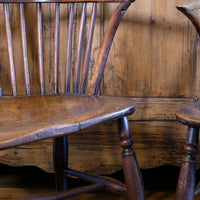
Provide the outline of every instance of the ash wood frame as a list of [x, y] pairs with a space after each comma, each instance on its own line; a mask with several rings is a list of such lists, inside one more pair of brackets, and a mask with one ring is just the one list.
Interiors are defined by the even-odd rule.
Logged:
[[[42, 18], [41, 3], [55, 3], [55, 34], [54, 57], [54, 93], [58, 94], [58, 82], [57, 78], [58, 70], [59, 42], [59, 25], [60, 21], [59, 17], [60, 11], [60, 3], [71, 3], [71, 11], [69, 28], [70, 32], [68, 40], [68, 51], [71, 51], [71, 32], [73, 9], [73, 3], [83, 3], [83, 10], [81, 20], [81, 25], [79, 35], [79, 40], [77, 49], [77, 57], [75, 65], [75, 78], [73, 83], [74, 87], [73, 94], [80, 94], [85, 96], [85, 80], [87, 75], [92, 42], [92, 37], [94, 29], [94, 20], [96, 13], [96, 2], [116, 2], [120, 3], [114, 12], [109, 22], [102, 41], [94, 70], [94, 74], [89, 89], [88, 96], [97, 96], [99, 89], [109, 51], [116, 31], [121, 20], [126, 11], [133, 1], [111, 0], [84, 1], [80, 0], [76, 0], [72, 2], [67, 0], [16, 0], [9, 0], [7, 1], [0, 1], [0, 3], [4, 3], [4, 10], [6, 29], [9, 60], [13, 95], [15, 98], [17, 95], [17, 90], [15, 76], [15, 71], [12, 41], [12, 37], [9, 18], [9, 3], [19, 3], [20, 9], [21, 31], [25, 78], [26, 92], [27, 96], [31, 96], [27, 50], [25, 21], [24, 8], [24, 3], [36, 3], [37, 13], [38, 41], [38, 48], [40, 85], [41, 95], [45, 95], [44, 78], [43, 43], [42, 34]], [[75, 194], [102, 189], [118, 192], [128, 191], [128, 199], [144, 200], [144, 194], [142, 180], [139, 170], [135, 153], [132, 148], [132, 140], [126, 113], [117, 120], [120, 144], [123, 149], [122, 156], [126, 186], [118, 181], [109, 178], [93, 176], [68, 169], [68, 144], [66, 135], [54, 139], [54, 162], [56, 177], [57, 189], [61, 191], [56, 193], [32, 198], [35, 199], [51, 199], [64, 198]], [[89, 34], [88, 38], [90, 42], [87, 44], [86, 53], [83, 70], [83, 81], [81, 84], [81, 92], [79, 92], [80, 66], [82, 49], [83, 35], [83, 28], [85, 21], [86, 11], [85, 7], [87, 2], [93, 2], [94, 6]], [[89, 182], [93, 183], [92, 185], [67, 191], [63, 191], [67, 189], [67, 178], [66, 174], [79, 177]], [[4, 148], [12, 147], [27, 143], [26, 140], [19, 142], [17, 140], [12, 145], [8, 146], [5, 145]], [[69, 93], [70, 86], [67, 83], [69, 83], [68, 78], [66, 81], [66, 93]], [[67, 69], [70, 65], [70, 57], [68, 57]], [[69, 78], [69, 73], [66, 73], [66, 77]], [[31, 139], [27, 142], [31, 142], [36, 140]], [[114, 114], [113, 117], [111, 115], [110, 119], [114, 118]], [[48, 137], [54, 137], [53, 135]]]

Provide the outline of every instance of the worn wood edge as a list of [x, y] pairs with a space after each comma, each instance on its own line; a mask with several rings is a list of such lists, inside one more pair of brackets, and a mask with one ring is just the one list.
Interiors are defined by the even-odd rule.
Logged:
[[[176, 116], [175, 114], [180, 108], [182, 106], [196, 101], [196, 98], [146, 98], [140, 97], [142, 98], [136, 97], [125, 97], [131, 99], [132, 99], [135, 104], [136, 102], [136, 109], [134, 113], [129, 116], [128, 117], [129, 120], [138, 121], [144, 120], [155, 121], [172, 120], [176, 120]], [[4, 98], [9, 98], [9, 96], [5, 96]]]
[[199, 118], [195, 116], [196, 112], [200, 111], [199, 110], [198, 107], [196, 108], [199, 104], [199, 102], [194, 102], [196, 103], [192, 103], [190, 104], [184, 105], [181, 107], [180, 108], [176, 113], [176, 119], [183, 124], [189, 126], [199, 128], [200, 126], [200, 120], [197, 119]]
[[183, 124], [187, 126], [190, 126], [195, 128], [199, 128], [200, 127], [200, 123], [199, 120], [196, 120], [192, 119], [188, 116], [184, 116], [177, 112], [176, 115], [176, 117], [177, 121], [178, 121]]
[[77, 121], [77, 123], [60, 125], [60, 124], [48, 127], [48, 128], [39, 129], [35, 131], [23, 136], [21, 136], [12, 140], [8, 140], [3, 142], [0, 142], [0, 147], [3, 151], [3, 149], [11, 148], [16, 146], [25, 144], [38, 141], [41, 140], [50, 138], [62, 136], [68, 134], [76, 134], [76, 132], [77, 132], [100, 123], [101, 123], [119, 118], [125, 116], [132, 114], [135, 110], [135, 104], [134, 104], [132, 105], [131, 105], [114, 112], [114, 111], [101, 116], [97, 116], [94, 118], [82, 121]]
[[[134, 142], [133, 146], [135, 150], [141, 168], [151, 168], [166, 165], [170, 165], [181, 166], [183, 153], [184, 142], [187, 131], [187, 127], [176, 121], [130, 121], [130, 128], [132, 132]], [[73, 135], [69, 135], [69, 167], [76, 170], [90, 172], [96, 174], [108, 174], [116, 171], [122, 169], [121, 160], [121, 152], [122, 150], [119, 145], [119, 139], [117, 135], [117, 127], [115, 122], [112, 122], [101, 125], [101, 124], [90, 128]], [[1, 157], [1, 163], [13, 166], [36, 166], [48, 172], [54, 172], [52, 155], [53, 149], [53, 141], [49, 139], [7, 150], [1, 151], [0, 155]], [[200, 158], [199, 153], [196, 159]], [[200, 164], [197, 164], [197, 168], [199, 168]], [[149, 153], [149, 149], [151, 149], [151, 153]]]

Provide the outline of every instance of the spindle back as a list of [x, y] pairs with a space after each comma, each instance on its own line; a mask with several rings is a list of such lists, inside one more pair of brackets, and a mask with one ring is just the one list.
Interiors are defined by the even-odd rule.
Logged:
[[[19, 70], [24, 72], [19, 81], [24, 78], [26, 95], [30, 95], [34, 94], [32, 86], [35, 80], [39, 80], [40, 93], [43, 94], [50, 93], [45, 91], [45, 78], [48, 78], [52, 85], [54, 95], [63, 92], [59, 87], [59, 77], [64, 77], [64, 93], [69, 93], [85, 95], [97, 95], [99, 89], [105, 66], [110, 49], [115, 33], [122, 18], [127, 9], [133, 1], [113, 0], [98, 0], [94, 2], [90, 0], [86, 1], [78, 0], [71, 1], [67, 0], [13, 0], [4, 1], [0, 0], [3, 5], [5, 25], [7, 46], [9, 65], [9, 77], [11, 83], [12, 95], [14, 96], [18, 96], [15, 62], [19, 57], [14, 56], [13, 47], [20, 43], [19, 48], [15, 47], [18, 51], [22, 51], [21, 55], [23, 59], [23, 69]], [[104, 4], [97, 5], [102, 2], [114, 2], [118, 4], [114, 12], [108, 22], [106, 30], [103, 34], [98, 51], [97, 57], [95, 63], [93, 60], [95, 56], [91, 59], [91, 53], [93, 48], [93, 54], [95, 54], [96, 49], [92, 46], [97, 15], [97, 8], [101, 7]], [[13, 24], [18, 20], [20, 28], [21, 39], [17, 41], [17, 37], [16, 35], [13, 43], [13, 34], [16, 31]], [[64, 70], [60, 70], [60, 65], [64, 63], [59, 63], [61, 55], [63, 58], [63, 53], [60, 52], [60, 45], [65, 46], [65, 55]], [[52, 7], [54, 10], [54, 17], [47, 18], [43, 12], [43, 6], [46, 6], [49, 5], [48, 9], [52, 11]], [[43, 33], [47, 28], [52, 29], [53, 26], [55, 31], [49, 30], [51, 34], [49, 42], [44, 48], [44, 39], [49, 37]], [[44, 54], [45, 51], [49, 51], [50, 59], [49, 63], [53, 63], [53, 67], [50, 67], [49, 71], [44, 68], [49, 68], [48, 62], [44, 63], [47, 59]], [[67, 16], [67, 29], [60, 33], [61, 25]], [[17, 7], [19, 7], [19, 17], [15, 17], [13, 13], [13, 7]], [[30, 76], [30, 65], [29, 67], [30, 58], [32, 67], [31, 73], [38, 72], [39, 78], [34, 75]], [[30, 17], [34, 6], [36, 11], [35, 18]], [[61, 6], [64, 6], [65, 11], [61, 21]], [[92, 6], [91, 13], [89, 13], [89, 17], [87, 17], [87, 8]], [[30, 2], [32, 7], [31, 12], [25, 10], [28, 9]], [[46, 72], [54, 74], [52, 79], [50, 75], [45, 75]], [[50, 21], [50, 25], [45, 25], [46, 21]], [[29, 39], [27, 43], [27, 33], [28, 31]], [[65, 38], [64, 40], [60, 38], [61, 34]], [[2, 77], [6, 75], [2, 72], [1, 72]], [[4, 89], [2, 87], [2, 93], [4, 93]], [[34, 23], [34, 27], [30, 26]], [[92, 70], [88, 70], [90, 66]], [[88, 76], [90, 81], [88, 82]]]

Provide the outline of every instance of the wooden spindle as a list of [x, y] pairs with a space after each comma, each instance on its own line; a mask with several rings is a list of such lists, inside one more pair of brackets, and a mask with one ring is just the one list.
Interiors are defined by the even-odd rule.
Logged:
[[65, 87], [66, 93], [69, 93], [70, 91], [70, 81], [71, 65], [71, 54], [72, 44], [72, 40], [73, 24], [74, 8], [74, 3], [72, 3], [70, 4], [70, 8], [69, 25], [68, 39], [67, 50], [67, 54], [66, 71], [66, 80]]
[[81, 86], [81, 93], [84, 94], [85, 94], [85, 91], [87, 79], [89, 64], [91, 52], [93, 37], [95, 21], [96, 17], [97, 7], [97, 3], [94, 3], [93, 6], [93, 8], [91, 20], [89, 31], [87, 42], [86, 52], [85, 55], [83, 69], [83, 74]]
[[26, 92], [27, 95], [30, 96], [30, 85], [29, 70], [28, 57], [27, 48], [26, 31], [25, 21], [24, 10], [24, 3], [20, 3], [19, 5], [20, 9], [20, 14], [21, 30], [22, 47], [23, 53], [24, 69], [25, 76]]
[[86, 14], [86, 3], [83, 3], [82, 15], [81, 16], [81, 21], [79, 33], [79, 37], [77, 49], [77, 54], [75, 66], [74, 81], [74, 93], [78, 93], [79, 91], [80, 72], [81, 61], [82, 53], [83, 38], [84, 34], [84, 29]]
[[59, 32], [60, 24], [60, 3], [56, 3], [55, 14], [55, 36], [54, 53], [54, 93], [57, 94], [58, 92], [58, 73], [59, 57], [59, 36], [60, 30]]
[[39, 69], [40, 81], [41, 93], [42, 95], [45, 94], [44, 81], [44, 69], [43, 52], [43, 43], [42, 34], [43, 36], [42, 29], [42, 18], [41, 7], [41, 3], [36, 3], [37, 11], [37, 19], [38, 35], [38, 49], [39, 65]]
[[8, 51], [9, 60], [10, 72], [11, 78], [12, 90], [13, 96], [17, 96], [16, 79], [15, 72], [14, 59], [13, 50], [12, 37], [10, 24], [9, 13], [9, 4], [7, 3], [2, 4], [4, 5], [5, 24], [6, 28], [7, 41]]

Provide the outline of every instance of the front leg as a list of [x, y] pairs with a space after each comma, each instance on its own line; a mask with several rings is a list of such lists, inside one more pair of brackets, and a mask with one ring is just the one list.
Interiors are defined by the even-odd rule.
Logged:
[[181, 169], [178, 182], [176, 194], [176, 200], [191, 200], [194, 198], [195, 180], [195, 171], [196, 161], [195, 154], [196, 154], [198, 150], [199, 130], [198, 128], [189, 127], [188, 130], [186, 142], [184, 148], [185, 151], [185, 155], [183, 159], [183, 163]]
[[117, 123], [118, 125], [118, 132], [120, 139], [120, 145], [123, 149], [122, 156], [123, 168], [126, 186], [127, 186], [128, 198], [130, 200], [144, 200], [144, 191], [142, 177], [139, 168], [136, 156], [134, 151], [132, 148], [133, 141], [131, 135], [128, 122], [127, 117], [123, 117], [123, 118], [118, 119]]

